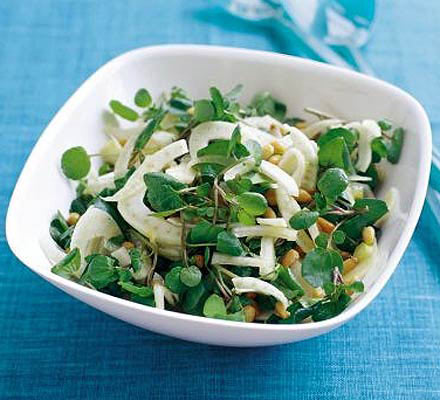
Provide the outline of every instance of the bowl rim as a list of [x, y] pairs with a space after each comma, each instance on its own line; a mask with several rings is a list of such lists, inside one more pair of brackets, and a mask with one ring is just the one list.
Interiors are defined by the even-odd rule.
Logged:
[[[376, 78], [364, 75], [354, 71], [303, 58], [265, 51], [232, 47], [190, 44], [165, 44], [138, 48], [124, 53], [105, 63], [80, 85], [60, 108], [43, 131], [23, 166], [10, 200], [6, 218], [6, 238], [10, 248], [17, 258], [31, 270], [64, 291], [68, 290], [75, 297], [71, 292], [93, 297], [116, 306], [188, 322], [253, 331], [285, 331], [300, 332], [321, 331], [334, 328], [350, 320], [370, 304], [381, 291], [395, 270], [411, 239], [423, 207], [428, 185], [430, 170], [432, 147], [432, 138], [431, 129], [427, 114], [419, 102], [405, 91], [391, 84]], [[305, 68], [319, 69], [326, 73], [343, 75], [348, 79], [361, 79], [390, 90], [395, 96], [406, 99], [414, 109], [422, 127], [417, 133], [421, 139], [421, 150], [425, 154], [419, 161], [417, 174], [418, 178], [415, 188], [416, 193], [400, 238], [391, 252], [387, 262], [387, 267], [357, 302], [337, 316], [327, 320], [303, 324], [274, 324], [240, 323], [203, 317], [150, 307], [116, 297], [85, 287], [56, 275], [50, 272], [46, 265], [33, 263], [24, 255], [15, 243], [19, 238], [14, 228], [15, 204], [24, 191], [26, 172], [51, 138], [57, 135], [57, 127], [93, 88], [95, 84], [120, 66], [145, 56], [166, 53], [183, 56], [201, 52], [205, 55], [214, 56], [226, 55], [231, 58], [255, 58], [275, 64], [288, 64], [295, 63]]]

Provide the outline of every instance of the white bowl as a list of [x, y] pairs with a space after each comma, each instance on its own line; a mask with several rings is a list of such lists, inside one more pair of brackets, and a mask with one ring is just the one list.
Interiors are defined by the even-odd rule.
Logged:
[[[60, 110], [45, 130], [32, 152], [21, 174], [12, 197], [7, 215], [6, 230], [8, 242], [15, 255], [34, 272], [72, 296], [110, 315], [143, 328], [190, 341], [219, 345], [240, 346], [262, 346], [298, 341], [323, 334], [347, 322], [362, 310], [378, 295], [395, 269], [413, 233], [423, 205], [428, 182], [431, 158], [431, 132], [427, 115], [419, 103], [407, 93], [387, 83], [350, 71], [303, 59], [266, 52], [230, 48], [186, 45], [171, 45], [143, 48], [129, 52], [107, 63], [88, 79], [72, 96]], [[248, 101], [256, 91], [268, 90], [287, 104], [290, 115], [302, 116], [304, 106], [314, 107], [348, 119], [372, 118], [376, 119], [387, 118], [408, 129], [400, 163], [388, 168], [388, 176], [380, 195], [393, 186], [399, 190], [400, 198], [396, 211], [384, 227], [379, 243], [381, 257], [378, 267], [369, 272], [365, 280], [367, 290], [341, 314], [329, 320], [309, 324], [287, 325], [270, 325], [241, 323], [210, 319], [152, 308], [107, 295], [76, 284], [51, 273], [49, 264], [39, 245], [39, 239], [47, 230], [51, 217], [58, 208], [66, 213], [74, 192], [58, 168], [60, 156], [67, 147], [81, 145], [93, 152], [106, 140], [102, 130], [102, 113], [111, 98], [130, 101], [138, 88], [146, 87], [156, 96], [175, 85], [186, 89], [195, 98], [207, 96], [208, 88], [214, 85], [225, 91], [238, 83], [244, 84], [243, 101]]]

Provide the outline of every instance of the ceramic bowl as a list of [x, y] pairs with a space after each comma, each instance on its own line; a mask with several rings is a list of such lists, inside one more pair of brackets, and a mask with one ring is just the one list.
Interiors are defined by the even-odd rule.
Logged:
[[[419, 103], [407, 93], [387, 83], [358, 73], [303, 59], [266, 52], [220, 47], [188, 45], [169, 45], [143, 48], [128, 52], [110, 61], [95, 73], [79, 88], [59, 111], [44, 131], [28, 159], [18, 181], [9, 206], [6, 228], [9, 245], [20, 261], [43, 278], [70, 295], [110, 315], [148, 330], [191, 341], [217, 345], [240, 346], [255, 346], [272, 345], [303, 340], [326, 333], [349, 321], [366, 307], [380, 292], [394, 271], [412, 236], [424, 202], [428, 182], [431, 158], [431, 132], [427, 115]], [[258, 91], [267, 90], [288, 105], [289, 115], [305, 116], [302, 111], [307, 105], [346, 119], [388, 118], [407, 130], [405, 145], [398, 166], [388, 166], [386, 180], [378, 196], [382, 196], [390, 187], [398, 188], [399, 198], [392, 216], [384, 226], [379, 243], [380, 257], [378, 265], [369, 272], [365, 279], [366, 291], [353, 302], [343, 313], [332, 319], [315, 323], [292, 325], [269, 325], [232, 322], [205, 318], [152, 308], [107, 295], [76, 284], [51, 273], [50, 265], [40, 247], [39, 241], [42, 235], [46, 235], [50, 220], [57, 208], [66, 213], [73, 196], [73, 189], [59, 171], [60, 154], [68, 147], [82, 145], [93, 153], [104, 141], [102, 113], [111, 98], [129, 102], [138, 88], [146, 87], [156, 96], [175, 85], [186, 89], [192, 98], [207, 97], [209, 87], [214, 85], [226, 91], [238, 83], [245, 85], [242, 101], [246, 102]]]

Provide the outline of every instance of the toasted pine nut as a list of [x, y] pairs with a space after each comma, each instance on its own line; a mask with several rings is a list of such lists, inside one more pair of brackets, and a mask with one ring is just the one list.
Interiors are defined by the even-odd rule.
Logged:
[[297, 203], [303, 204], [310, 203], [308, 202], [312, 201], [312, 196], [306, 190], [302, 189], [299, 190], [299, 195], [296, 197], [294, 198], [299, 202]]
[[122, 245], [125, 249], [129, 250], [134, 248], [135, 247], [133, 243], [129, 241], [125, 241], [125, 243], [124, 241]]
[[69, 226], [74, 225], [77, 223], [81, 215], [75, 212], [71, 212], [73, 213], [70, 213], [67, 219], [67, 223]]
[[275, 315], [283, 319], [287, 319], [290, 315], [290, 312], [287, 311], [283, 303], [282, 303], [278, 301], [275, 305]]
[[265, 196], [267, 200], [269, 205], [272, 206], [277, 206], [276, 193], [274, 189], [270, 189], [265, 192]]
[[375, 238], [375, 231], [373, 227], [372, 226], [368, 226], [368, 227], [363, 228], [362, 233], [362, 237], [365, 244], [370, 245], [370, 246], [374, 244]]
[[281, 155], [277, 154], [272, 155], [268, 160], [271, 163], [275, 165], [278, 165], [281, 160]]
[[335, 225], [329, 221], [321, 217], [318, 217], [317, 222], [318, 226], [320, 229], [322, 231], [329, 234], [335, 229]]
[[302, 122], [297, 122], [295, 125], [295, 127], [301, 130], [307, 127], [307, 123], [304, 121], [300, 121]]
[[342, 258], [344, 259], [342, 260], [345, 260], [351, 257], [351, 254], [349, 252], [345, 251], [341, 251], [340, 253]]
[[286, 147], [282, 144], [277, 141], [274, 141], [271, 143], [274, 149], [275, 154], [277, 154], [281, 155], [285, 153], [286, 149]]
[[250, 305], [247, 305], [243, 307], [244, 315], [245, 313], [245, 318], [246, 322], [252, 322], [255, 320], [256, 314], [256, 310], [254, 306]]
[[292, 249], [285, 253], [281, 259], [281, 264], [285, 267], [289, 267], [296, 263], [299, 259], [299, 254], [296, 250]]
[[358, 259], [356, 257], [352, 256], [350, 258], [346, 259], [343, 263], [343, 273], [345, 274], [349, 272], [355, 268], [358, 263]]
[[295, 244], [294, 247], [295, 251], [296, 250], [300, 257], [304, 257], [306, 253], [304, 251], [299, 245]]
[[199, 254], [198, 254], [194, 256], [195, 263], [198, 268], [203, 268], [204, 264], [204, 256]]
[[267, 144], [262, 147], [262, 157], [264, 160], [268, 160], [274, 153], [274, 146], [271, 144]]
[[254, 292], [249, 292], [244, 295], [249, 299], [254, 300], [256, 298], [257, 294]]
[[264, 218], [276, 218], [276, 214], [274, 210], [270, 207], [268, 207], [263, 215]]

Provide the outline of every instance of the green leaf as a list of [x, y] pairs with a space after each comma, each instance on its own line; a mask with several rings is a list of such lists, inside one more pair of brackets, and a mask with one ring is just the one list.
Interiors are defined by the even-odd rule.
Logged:
[[69, 247], [71, 238], [73, 232], [74, 226], [69, 227], [66, 221], [59, 210], [50, 223], [49, 232], [52, 238], [61, 248], [65, 249]]
[[387, 131], [391, 129], [392, 128], [392, 124], [388, 121], [386, 120], [382, 120], [377, 122], [382, 131]]
[[338, 229], [332, 233], [332, 238], [335, 244], [340, 244], [344, 243], [345, 239], [345, 233], [342, 231]]
[[139, 107], [145, 108], [151, 105], [152, 101], [152, 98], [150, 94], [146, 89], [142, 88], [137, 91], [137, 92], [134, 99], [135, 104]]
[[338, 168], [331, 168], [326, 170], [319, 180], [317, 184], [319, 190], [326, 198], [331, 199], [336, 199], [347, 187], [349, 182], [348, 178], [346, 174], [342, 169]]
[[98, 254], [93, 257], [88, 265], [87, 269], [82, 278], [83, 281], [89, 283], [97, 289], [101, 289], [118, 280], [119, 276], [116, 269], [116, 265], [117, 261], [113, 258]]
[[226, 314], [227, 315], [220, 314], [216, 314], [214, 317], [214, 318], [232, 321], [241, 322], [245, 322], [245, 315], [243, 310], [241, 310], [234, 313]]
[[263, 116], [268, 114], [281, 122], [285, 117], [287, 109], [285, 105], [273, 98], [269, 92], [260, 92], [255, 95], [250, 105], [250, 107], [254, 109], [256, 114], [260, 116]]
[[199, 268], [193, 265], [182, 269], [180, 272], [180, 279], [183, 284], [191, 288], [196, 286], [200, 283], [202, 276], [202, 274]]
[[340, 137], [336, 137], [323, 145], [319, 147], [318, 153], [319, 163], [322, 167], [334, 167], [341, 168], [349, 172], [353, 170], [349, 151], [344, 138]]
[[347, 290], [351, 290], [356, 293], [362, 293], [364, 290], [364, 286], [363, 282], [359, 281], [356, 281], [349, 285], [345, 285], [345, 289]]
[[152, 173], [148, 173], [144, 175], [144, 180], [148, 190], [146, 196], [148, 201], [153, 209], [158, 212], [179, 209], [185, 205], [180, 195], [177, 191], [186, 187], [187, 186], [171, 176], [161, 172], [154, 172]]
[[215, 117], [216, 111], [214, 106], [211, 101], [204, 99], [203, 100], [199, 100], [194, 103], [194, 119], [198, 122], [203, 122], [213, 120]]
[[328, 282], [332, 282], [333, 278], [333, 271], [335, 267], [341, 268], [342, 262], [342, 257], [340, 260], [337, 256], [339, 253], [320, 248], [317, 248], [306, 254], [302, 264], [302, 276], [314, 287], [321, 287]]
[[79, 272], [81, 264], [81, 258], [79, 249], [75, 248], [64, 258], [51, 269], [52, 272], [67, 279], [80, 279]]
[[294, 229], [297, 230], [303, 230], [308, 228], [312, 226], [317, 220], [319, 216], [319, 212], [306, 210], [302, 210], [293, 215], [289, 221], [290, 226]]
[[281, 266], [279, 266], [278, 271], [277, 269], [278, 275], [277, 281], [278, 280], [285, 286], [289, 289], [294, 292], [295, 296], [296, 297], [300, 297], [304, 295], [304, 291], [300, 285], [298, 284], [289, 271], [289, 269], [285, 267]]
[[241, 194], [247, 192], [251, 189], [253, 185], [251, 180], [247, 178], [241, 178], [237, 176], [233, 179], [226, 181], [227, 186], [235, 193], [237, 194]]
[[134, 148], [138, 151], [141, 151], [145, 146], [151, 138], [157, 126], [157, 121], [154, 119], [152, 119], [143, 130], [140, 134], [136, 140]]
[[203, 281], [201, 281], [197, 286], [189, 288], [185, 293], [183, 304], [183, 310], [188, 313], [193, 313], [207, 298], [208, 292]]
[[349, 237], [354, 240], [360, 239], [364, 227], [372, 225], [379, 219], [387, 213], [388, 209], [387, 205], [384, 201], [376, 199], [371, 199], [361, 199], [356, 201], [353, 206], [353, 209], [362, 212], [358, 215], [356, 215], [342, 223], [339, 229], [345, 233]]
[[180, 278], [180, 274], [184, 267], [180, 266], [176, 266], [171, 269], [165, 276], [165, 284], [168, 289], [177, 294], [180, 294], [184, 292], [186, 288], [184, 284], [182, 282]]
[[236, 86], [224, 95], [224, 98], [231, 102], [236, 101], [242, 92], [243, 86], [242, 84], [237, 84]]
[[79, 180], [87, 176], [89, 172], [91, 167], [91, 163], [90, 158], [86, 151], [83, 147], [79, 146], [68, 149], [64, 152], [61, 159], [61, 167], [64, 174], [67, 178], [74, 180]]
[[250, 225], [255, 225], [256, 221], [255, 222], [255, 217], [252, 215], [251, 215], [244, 210], [239, 210], [237, 215], [238, 221], [242, 224], [252, 226]]
[[377, 137], [372, 140], [371, 144], [371, 148], [373, 152], [377, 154], [380, 158], [386, 158], [388, 153], [388, 151], [385, 143], [382, 137]]
[[136, 121], [139, 117], [138, 113], [132, 109], [124, 105], [120, 102], [116, 100], [111, 100], [109, 104], [113, 112], [123, 118], [130, 121]]
[[404, 138], [405, 131], [401, 128], [396, 128], [398, 129], [395, 129], [390, 143], [388, 147], [388, 158], [387, 156], [388, 161], [394, 164], [398, 163], [401, 154]]
[[143, 265], [142, 266], [141, 254], [138, 248], [133, 248], [129, 250], [129, 254], [131, 262], [131, 265], [134, 271], [137, 272], [141, 269]]
[[247, 213], [253, 216], [263, 215], [267, 209], [268, 205], [266, 198], [262, 194], [258, 193], [250, 192], [245, 192], [235, 197], [235, 199], [241, 208]]
[[216, 247], [217, 251], [234, 256], [238, 256], [242, 255], [244, 251], [242, 247], [241, 243], [237, 237], [231, 232], [227, 231], [223, 231], [218, 234], [217, 240], [217, 245]]
[[224, 168], [222, 165], [214, 163], [199, 163], [195, 165], [192, 167], [200, 171], [200, 174], [203, 182], [208, 182], [212, 183], [217, 176]]
[[211, 243], [215, 244], [217, 242], [217, 238], [220, 233], [224, 231], [224, 228], [212, 224], [206, 221], [202, 221], [192, 228], [191, 229], [188, 236], [188, 241], [192, 244]]
[[347, 306], [350, 302], [352, 298], [343, 292], [341, 292], [337, 299], [329, 301], [324, 301], [316, 303], [312, 308], [312, 318], [315, 322], [324, 320], [332, 318], [340, 314]]
[[209, 296], [205, 302], [203, 309], [203, 314], [207, 317], [214, 318], [220, 316], [224, 316], [227, 314], [226, 307], [222, 298], [216, 294], [211, 294], [213, 295]]
[[224, 115], [225, 103], [220, 91], [215, 87], [211, 87], [209, 90], [214, 107], [216, 116], [217, 119], [221, 119]]
[[145, 298], [153, 296], [153, 291], [150, 287], [146, 286], [137, 285], [133, 284], [133, 283], [121, 281], [117, 283], [121, 286], [121, 288], [130, 293], [140, 297]]
[[315, 243], [317, 247], [326, 249], [328, 245], [329, 236], [327, 233], [323, 232], [321, 232], [315, 239]]
[[227, 150], [227, 156], [229, 159], [233, 153], [236, 147], [241, 141], [241, 137], [240, 128], [238, 124], [234, 129], [234, 130], [229, 141], [228, 147]]
[[211, 191], [211, 185], [207, 182], [205, 182], [197, 187], [196, 192], [198, 196], [204, 197], [208, 197]]
[[353, 149], [356, 143], [356, 134], [351, 130], [344, 128], [340, 127], [338, 128], [331, 129], [321, 136], [317, 142], [318, 146], [321, 147], [327, 144], [334, 139], [339, 137], [343, 138], [348, 148], [351, 150]]
[[210, 143], [205, 147], [201, 149], [197, 152], [197, 157], [210, 156], [220, 156], [225, 157], [228, 151], [230, 141], [228, 140], [215, 140]]

